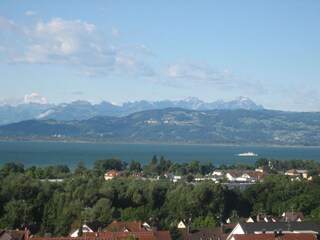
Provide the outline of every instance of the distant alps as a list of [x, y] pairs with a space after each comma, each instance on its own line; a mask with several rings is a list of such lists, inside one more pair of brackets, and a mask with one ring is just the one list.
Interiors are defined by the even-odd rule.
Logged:
[[61, 121], [79, 120], [83, 120], [98, 116], [121, 117], [140, 111], [170, 108], [180, 108], [190, 110], [211, 110], [222, 109], [233, 110], [237, 109], [252, 110], [259, 110], [263, 109], [263, 106], [257, 104], [250, 99], [245, 97], [240, 97], [230, 100], [221, 100], [210, 103], [205, 102], [195, 97], [190, 97], [186, 99], [174, 101], [169, 100], [157, 101], [148, 101], [144, 100], [124, 103], [120, 106], [104, 101], [98, 104], [93, 104], [87, 101], [80, 100], [69, 103], [64, 103], [56, 105], [52, 104], [42, 104], [34, 103], [22, 104], [15, 106], [6, 105], [4, 106], [0, 106], [0, 125], [3, 125], [22, 121], [35, 119], [40, 120], [53, 119]]

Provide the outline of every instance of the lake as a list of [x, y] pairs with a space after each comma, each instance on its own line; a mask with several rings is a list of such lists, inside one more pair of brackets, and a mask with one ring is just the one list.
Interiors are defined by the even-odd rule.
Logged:
[[[159, 160], [162, 155], [173, 162], [183, 163], [192, 160], [198, 160], [201, 162], [210, 162], [217, 166], [223, 164], [227, 165], [236, 164], [254, 164], [257, 159], [262, 158], [287, 159], [320, 160], [320, 148], [302, 147], [282, 147], [260, 146], [227, 146], [205, 145], [156, 144], [132, 144], [110, 143], [69, 142], [0, 142], [0, 166], [7, 162], [20, 162], [24, 164], [25, 168], [32, 166], [44, 167], [50, 165], [64, 164], [68, 165], [70, 169], [74, 169], [79, 161], [83, 161], [88, 167], [92, 167], [95, 160], [113, 157], [129, 163], [133, 159], [145, 164], [150, 162], [155, 153]], [[253, 152], [259, 155], [252, 157], [241, 157], [235, 155], [244, 152]]]

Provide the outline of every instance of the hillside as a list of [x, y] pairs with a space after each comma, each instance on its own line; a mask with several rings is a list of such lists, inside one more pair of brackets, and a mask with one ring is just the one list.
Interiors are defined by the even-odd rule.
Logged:
[[222, 110], [200, 111], [188, 110], [176, 108], [170, 108], [161, 110], [151, 110], [138, 112], [125, 117], [95, 117], [87, 120], [77, 121], [37, 120], [32, 120], [1, 126], [0, 127], [0, 137], [3, 139], [54, 139], [73, 140], [78, 139], [94, 141], [114, 141], [137, 142], [141, 141], [150, 142], [169, 142], [192, 143], [227, 144], [261, 144], [302, 145], [319, 145], [320, 141], [320, 112], [301, 113], [264, 110], [251, 111], [247, 110]]

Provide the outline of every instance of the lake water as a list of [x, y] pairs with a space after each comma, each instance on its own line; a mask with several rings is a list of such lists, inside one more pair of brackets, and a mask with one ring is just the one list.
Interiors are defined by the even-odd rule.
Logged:
[[[70, 169], [74, 169], [78, 162], [83, 161], [88, 167], [92, 167], [95, 160], [113, 157], [120, 159], [129, 163], [132, 160], [140, 161], [143, 165], [150, 162], [155, 153], [159, 160], [162, 155], [173, 162], [183, 163], [192, 160], [198, 160], [202, 162], [210, 162], [217, 166], [223, 164], [228, 165], [241, 163], [246, 164], [254, 164], [258, 158], [291, 159], [316, 160], [320, 162], [320, 148], [288, 147], [252, 146], [225, 146], [203, 145], [156, 144], [128, 144], [106, 143], [91, 143], [69, 142], [0, 142], [0, 166], [7, 162], [20, 162], [24, 164], [25, 168], [32, 166], [44, 167], [49, 165], [64, 164], [68, 165]], [[241, 157], [235, 155], [237, 154], [250, 151], [259, 155], [255, 157]]]

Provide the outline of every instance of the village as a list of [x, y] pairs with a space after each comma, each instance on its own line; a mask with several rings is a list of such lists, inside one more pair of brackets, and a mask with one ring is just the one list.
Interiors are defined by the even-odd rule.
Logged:
[[[177, 232], [179, 236], [178, 240], [272, 240], [314, 240], [319, 239], [320, 227], [312, 221], [304, 221], [304, 215], [300, 212], [284, 212], [281, 217], [276, 217], [268, 216], [263, 218], [262, 216], [250, 217], [245, 222], [241, 222], [237, 224], [220, 223], [220, 227], [193, 227], [186, 224], [181, 220], [177, 226]], [[107, 226], [96, 221], [85, 223], [78, 228], [71, 231], [69, 236], [61, 237], [51, 237], [49, 233], [45, 237], [33, 236], [27, 228], [23, 230], [0, 230], [0, 240], [120, 240], [124, 239], [133, 240], [173, 240], [169, 231], [160, 231], [146, 222], [122, 222], [114, 221]]]
[[[229, 188], [237, 188], [242, 191], [249, 187], [257, 182], [262, 182], [266, 176], [267, 176], [271, 173], [275, 174], [281, 174], [289, 177], [293, 181], [297, 181], [306, 180], [311, 181], [313, 177], [309, 175], [310, 171], [309, 170], [301, 169], [291, 169], [287, 170], [281, 169], [275, 169], [270, 161], [269, 161], [268, 165], [259, 166], [254, 170], [221, 170], [217, 169], [212, 172], [207, 174], [204, 176], [196, 176], [192, 177], [188, 176], [175, 175], [174, 173], [168, 172], [164, 172], [160, 175], [155, 178], [149, 177], [145, 177], [144, 172], [138, 172], [132, 173], [131, 177], [144, 180], [156, 181], [169, 182], [191, 182], [195, 184], [202, 181], [211, 181], [215, 183], [220, 183], [224, 184]], [[127, 176], [125, 171], [109, 170], [104, 175], [104, 180], [110, 180], [115, 178], [119, 178]], [[316, 174], [320, 175], [320, 172]]]

